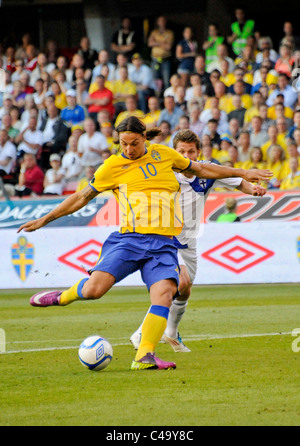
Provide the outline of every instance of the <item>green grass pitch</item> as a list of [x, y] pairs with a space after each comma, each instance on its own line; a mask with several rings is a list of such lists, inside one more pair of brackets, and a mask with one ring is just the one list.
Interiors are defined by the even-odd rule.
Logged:
[[[29, 298], [34, 291], [0, 291], [0, 326], [6, 333], [6, 353], [0, 354], [1, 385], [0, 390], [0, 426], [172, 426], [276, 426], [300, 425], [300, 352], [293, 351], [292, 344], [300, 346], [291, 331], [300, 327], [299, 284], [228, 286], [194, 286], [187, 311], [181, 325], [181, 336], [193, 352], [184, 354], [176, 353], [167, 345], [159, 343], [156, 354], [166, 360], [175, 360], [178, 369], [170, 371], [130, 371], [130, 365], [135, 353], [128, 339], [141, 322], [149, 305], [149, 296], [144, 288], [115, 288], [99, 301], [76, 302], [66, 307], [32, 308], [29, 304]], [[112, 343], [114, 351], [113, 362], [104, 370], [96, 373], [85, 369], [78, 360], [78, 347], [83, 339], [91, 334], [101, 334]]]

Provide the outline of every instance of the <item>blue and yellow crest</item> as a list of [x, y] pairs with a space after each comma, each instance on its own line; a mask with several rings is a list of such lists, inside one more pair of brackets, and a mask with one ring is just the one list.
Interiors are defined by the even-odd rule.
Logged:
[[297, 239], [297, 254], [299, 262], [300, 262], [300, 235]]
[[28, 243], [27, 238], [23, 236], [20, 236], [17, 241], [17, 242], [12, 245], [11, 253], [12, 263], [18, 275], [23, 282], [25, 281], [29, 273], [34, 262], [33, 260], [34, 256], [34, 247], [32, 243]]
[[151, 152], [151, 156], [154, 160], [161, 161], [161, 156], [159, 152], [155, 150], [152, 150]]

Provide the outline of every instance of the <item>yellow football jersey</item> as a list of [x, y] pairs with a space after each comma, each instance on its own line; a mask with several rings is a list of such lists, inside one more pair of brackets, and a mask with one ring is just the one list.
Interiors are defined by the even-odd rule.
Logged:
[[144, 155], [136, 160], [129, 159], [123, 154], [119, 156], [112, 155], [97, 170], [90, 184], [93, 189], [100, 193], [106, 190], [112, 190], [119, 204], [120, 214], [120, 233], [135, 232], [146, 234], [159, 234], [167, 236], [174, 236], [181, 233], [183, 222], [182, 215], [179, 203], [180, 186], [172, 170], [183, 171], [190, 167], [191, 161], [179, 154], [175, 150], [159, 144], [152, 144], [147, 147]]

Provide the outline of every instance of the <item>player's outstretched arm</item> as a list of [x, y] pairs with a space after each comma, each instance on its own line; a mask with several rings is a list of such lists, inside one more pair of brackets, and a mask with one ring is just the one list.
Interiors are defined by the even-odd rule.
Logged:
[[249, 182], [266, 181], [270, 179], [273, 175], [273, 173], [266, 169], [253, 169], [247, 170], [238, 168], [234, 168], [216, 164], [212, 163], [206, 163], [192, 162], [191, 167], [185, 171], [189, 172], [201, 178], [214, 179], [220, 179], [234, 177], [240, 177]]
[[258, 184], [253, 184], [248, 182], [244, 180], [242, 180], [241, 184], [237, 188], [237, 189], [246, 194], [249, 194], [255, 196], [261, 196], [265, 195], [267, 191], [265, 188]]
[[89, 186], [88, 186], [81, 191], [76, 192], [63, 201], [54, 209], [49, 213], [42, 217], [38, 219], [30, 221], [24, 224], [18, 229], [18, 233], [23, 230], [26, 232], [32, 232], [40, 228], [57, 219], [70, 214], [77, 211], [83, 207], [97, 195], [99, 194]]

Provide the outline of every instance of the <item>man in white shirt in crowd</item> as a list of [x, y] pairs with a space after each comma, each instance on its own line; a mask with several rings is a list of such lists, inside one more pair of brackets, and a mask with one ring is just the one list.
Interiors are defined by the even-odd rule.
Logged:
[[40, 149], [43, 143], [43, 133], [37, 129], [37, 117], [31, 116], [29, 119], [28, 125], [17, 135], [15, 140], [18, 145], [18, 157], [22, 157], [26, 153], [31, 153], [36, 155]]
[[108, 144], [105, 136], [98, 131], [96, 131], [96, 125], [92, 118], [86, 118], [84, 122], [84, 128], [85, 134], [81, 135], [78, 141], [78, 149], [77, 149], [83, 165], [97, 166], [97, 167], [103, 163], [102, 151], [108, 148]]
[[66, 182], [78, 181], [79, 177], [83, 170], [83, 166], [82, 165], [81, 160], [77, 151], [78, 139], [73, 135], [71, 135], [68, 140], [67, 151], [64, 155], [62, 159], [62, 166], [64, 170], [65, 174], [65, 178]]
[[7, 130], [3, 129], [1, 130], [0, 131], [0, 177], [2, 177], [10, 174], [14, 165], [14, 163], [16, 159], [16, 148], [14, 144], [9, 140], [9, 138]]

